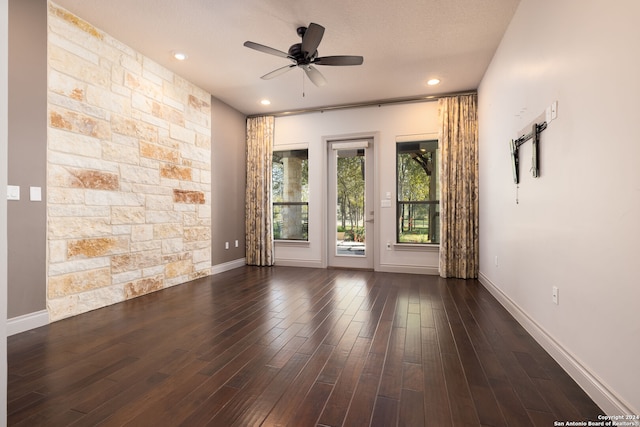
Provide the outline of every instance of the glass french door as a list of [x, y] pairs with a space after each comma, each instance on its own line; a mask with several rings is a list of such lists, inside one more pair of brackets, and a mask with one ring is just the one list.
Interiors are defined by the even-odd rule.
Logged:
[[333, 267], [365, 269], [373, 269], [374, 265], [373, 249], [374, 235], [374, 217], [373, 190], [374, 164], [372, 140], [355, 140], [351, 141], [333, 141], [328, 144], [328, 223], [327, 230], [328, 266]]

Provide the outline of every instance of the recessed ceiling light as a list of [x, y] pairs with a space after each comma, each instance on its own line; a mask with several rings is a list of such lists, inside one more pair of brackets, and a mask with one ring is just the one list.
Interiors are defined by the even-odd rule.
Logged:
[[429, 85], [432, 86], [436, 85], [440, 83], [440, 80], [436, 78], [434, 78], [427, 81], [428, 86]]
[[264, 99], [260, 101], [261, 104], [267, 106], [265, 105], [270, 105], [271, 103], [268, 99]]
[[178, 51], [174, 51], [173, 54], [174, 58], [180, 61], [182, 61], [186, 59], [188, 57], [186, 53]]

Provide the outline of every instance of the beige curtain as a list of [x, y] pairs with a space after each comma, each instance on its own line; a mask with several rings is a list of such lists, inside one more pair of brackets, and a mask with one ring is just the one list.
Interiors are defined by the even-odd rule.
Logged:
[[479, 265], [478, 242], [479, 203], [478, 198], [478, 163], [477, 94], [440, 98], [439, 103], [441, 161], [440, 165], [441, 197], [440, 217], [441, 221], [441, 235], [439, 268], [441, 277], [470, 278], [477, 278]]
[[247, 149], [246, 200], [245, 218], [246, 234], [246, 265], [269, 266], [274, 264], [271, 193], [272, 181], [272, 152], [274, 132], [274, 117], [270, 116], [247, 118]]

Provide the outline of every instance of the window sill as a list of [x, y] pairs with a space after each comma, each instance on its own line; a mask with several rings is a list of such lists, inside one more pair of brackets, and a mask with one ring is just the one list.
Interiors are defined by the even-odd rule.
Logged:
[[296, 247], [308, 247], [310, 246], [310, 242], [308, 241], [294, 240], [274, 240], [274, 244], [277, 246]]
[[394, 250], [405, 251], [411, 251], [432, 252], [439, 252], [439, 244], [422, 244], [400, 243], [394, 243], [393, 246]]

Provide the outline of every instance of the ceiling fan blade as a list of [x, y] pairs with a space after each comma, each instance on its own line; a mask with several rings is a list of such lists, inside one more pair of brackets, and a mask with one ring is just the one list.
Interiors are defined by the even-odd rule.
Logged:
[[304, 67], [305, 72], [310, 81], [315, 85], [320, 87], [326, 85], [326, 80], [322, 74], [314, 67], [310, 65]]
[[338, 66], [342, 66], [361, 65], [363, 62], [363, 57], [361, 56], [337, 55], [339, 56], [331, 56], [319, 57], [314, 60], [312, 64], [321, 65]]
[[283, 74], [296, 66], [295, 64], [292, 64], [279, 68], [264, 75], [260, 78], [266, 80], [271, 79], [280, 75]]
[[285, 52], [266, 46], [250, 41], [245, 41], [244, 46], [261, 52], [281, 57], [291, 59], [293, 60], [293, 58], [289, 56], [289, 54]]
[[302, 50], [305, 54], [305, 58], [309, 58], [314, 55], [322, 39], [325, 29], [325, 28], [320, 25], [311, 22], [302, 39]]

